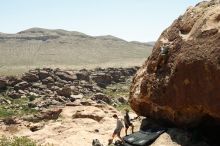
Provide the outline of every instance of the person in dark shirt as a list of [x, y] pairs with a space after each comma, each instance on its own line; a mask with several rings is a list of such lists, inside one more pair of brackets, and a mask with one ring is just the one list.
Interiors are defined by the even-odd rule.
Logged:
[[128, 135], [127, 132], [128, 128], [131, 127], [132, 129], [132, 133], [134, 133], [134, 126], [131, 122], [131, 120], [129, 114], [129, 110], [127, 109], [125, 109], [125, 113], [126, 112], [124, 117], [125, 131], [126, 137]]

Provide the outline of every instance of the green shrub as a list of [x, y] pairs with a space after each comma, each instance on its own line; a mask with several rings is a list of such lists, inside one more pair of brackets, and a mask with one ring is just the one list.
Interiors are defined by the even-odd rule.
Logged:
[[0, 138], [0, 146], [37, 146], [37, 144], [33, 141], [32, 140], [25, 137], [18, 137], [8, 138], [4, 136]]
[[0, 118], [3, 117], [9, 117], [13, 115], [14, 115], [13, 111], [6, 109], [5, 109], [1, 107], [0, 108]]
[[122, 104], [115, 107], [118, 111], [120, 111], [124, 112], [125, 109], [127, 109], [131, 111], [132, 111], [132, 110], [129, 104]]
[[37, 97], [38, 99], [38, 97], [34, 95], [32, 95], [28, 96], [29, 100], [32, 101], [34, 101]]
[[[1, 98], [4, 98], [10, 101], [10, 104], [6, 103], [0, 105], [0, 119], [9, 117], [13, 116], [17, 116], [19, 117], [25, 115], [34, 114], [38, 112], [33, 108], [30, 108], [28, 105], [30, 99], [26, 97], [25, 98], [13, 99], [9, 98], [11, 97], [5, 96], [0, 95]], [[34, 98], [36, 97], [32, 97], [30, 98]]]

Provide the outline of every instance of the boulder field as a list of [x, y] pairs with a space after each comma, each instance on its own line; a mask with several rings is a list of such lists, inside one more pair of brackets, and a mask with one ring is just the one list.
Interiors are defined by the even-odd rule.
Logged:
[[74, 104], [81, 104], [76, 101], [82, 100], [86, 97], [91, 97], [91, 99], [97, 102], [102, 102], [110, 104], [115, 104], [119, 102], [125, 102], [123, 97], [119, 98], [119, 101], [114, 101], [109, 97], [103, 94], [104, 89], [111, 84], [124, 83], [134, 75], [138, 68], [139, 67], [131, 67], [129, 68], [105, 68], [107, 69], [98, 68], [91, 70], [81, 69], [83, 70], [65, 70], [48, 68], [38, 69], [34, 69], [29, 71], [25, 73], [20, 76], [12, 76], [0, 77], [0, 99], [0, 103], [10, 105], [10, 101], [2, 97], [1, 95], [8, 97], [11, 99], [29, 99], [28, 107], [38, 109], [36, 110], [41, 110], [51, 105], [59, 105], [72, 104], [74, 101]]

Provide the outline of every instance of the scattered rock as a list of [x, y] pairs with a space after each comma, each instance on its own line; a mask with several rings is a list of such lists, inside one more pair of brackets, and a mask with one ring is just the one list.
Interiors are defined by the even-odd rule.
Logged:
[[112, 102], [111, 98], [102, 93], [96, 93], [91, 99], [98, 102], [98, 101], [102, 101], [108, 104], [111, 104]]
[[42, 80], [50, 76], [50, 75], [47, 71], [43, 70], [40, 70], [38, 74], [40, 79], [41, 80]]
[[124, 97], [120, 97], [119, 96], [118, 101], [123, 104], [127, 103], [127, 101]]
[[27, 82], [35, 82], [39, 80], [38, 76], [36, 74], [30, 73], [26, 73], [20, 78], [23, 80]]
[[87, 106], [91, 106], [91, 105], [95, 104], [95, 102], [89, 99], [85, 99], [80, 101], [81, 105]]
[[15, 90], [23, 90], [27, 88], [28, 86], [29, 88], [29, 83], [25, 82], [27, 81], [23, 81], [21, 82], [16, 84], [14, 87]]
[[36, 82], [38, 83], [34, 83], [33, 82], [32, 87], [40, 89], [46, 89], [47, 87], [47, 86], [42, 84], [41, 82]]
[[44, 126], [44, 124], [40, 123], [35, 123], [30, 125], [30, 130], [33, 132], [37, 131], [43, 128]]
[[92, 146], [103, 146], [98, 139], [94, 139], [92, 142]]
[[52, 77], [48, 77], [42, 80], [43, 85], [44, 84], [54, 83], [54, 79]]
[[89, 81], [90, 79], [89, 73], [87, 71], [83, 71], [81, 72], [77, 72], [76, 75], [78, 80], [82, 80]]
[[91, 78], [96, 84], [97, 82], [97, 85], [103, 88], [104, 88], [108, 85], [111, 84], [112, 78], [110, 75], [103, 73], [95, 73], [97, 74], [93, 74], [92, 73]]
[[12, 99], [16, 99], [21, 98], [22, 94], [19, 93], [15, 91], [13, 92], [8, 93], [8, 96], [12, 98]]
[[57, 74], [56, 75], [61, 79], [67, 81], [73, 81], [77, 79], [77, 76], [73, 74], [68, 74], [67, 72], [63, 72], [62, 70], [62, 72], [60, 71], [55, 73]]
[[3, 119], [4, 124], [7, 125], [18, 124], [19, 123], [17, 119], [14, 117], [11, 117]]
[[62, 96], [69, 97], [71, 96], [71, 88], [68, 86], [64, 86], [64, 87], [58, 90], [57, 93], [57, 94]]
[[18, 83], [23, 81], [19, 78], [15, 76], [7, 76], [6, 79], [8, 81], [7, 85], [12, 87], [16, 85]]
[[71, 95], [71, 98], [76, 99], [82, 99], [83, 98], [83, 94], [79, 94], [77, 95]]
[[66, 103], [66, 106], [82, 106], [81, 102], [78, 100], [78, 101]]
[[93, 130], [97, 133], [99, 132], [99, 129], [97, 129]]

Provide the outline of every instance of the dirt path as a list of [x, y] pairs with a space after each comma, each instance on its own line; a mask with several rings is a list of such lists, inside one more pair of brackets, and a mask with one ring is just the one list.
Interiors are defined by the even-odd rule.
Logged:
[[[95, 139], [99, 139], [102, 144], [107, 145], [108, 139], [111, 138], [111, 135], [115, 127], [116, 121], [111, 116], [116, 113], [121, 116], [121, 114], [115, 109], [109, 106], [103, 106], [99, 107], [91, 106], [84, 106], [70, 107], [66, 106], [68, 107], [64, 107], [59, 119], [55, 120], [57, 121], [41, 122], [41, 124], [45, 124], [43, 128], [35, 132], [31, 132], [30, 129], [24, 126], [19, 127], [17, 132], [12, 135], [21, 136], [26, 136], [37, 141], [38, 144], [52, 144], [55, 146], [80, 146], [78, 145], [85, 146], [91, 146], [92, 140]], [[71, 117], [77, 113], [84, 118], [73, 118]], [[123, 129], [122, 136], [125, 134]], [[138, 129], [139, 125], [135, 124]], [[96, 120], [101, 118], [101, 121]], [[134, 116], [136, 115], [131, 115]]]

